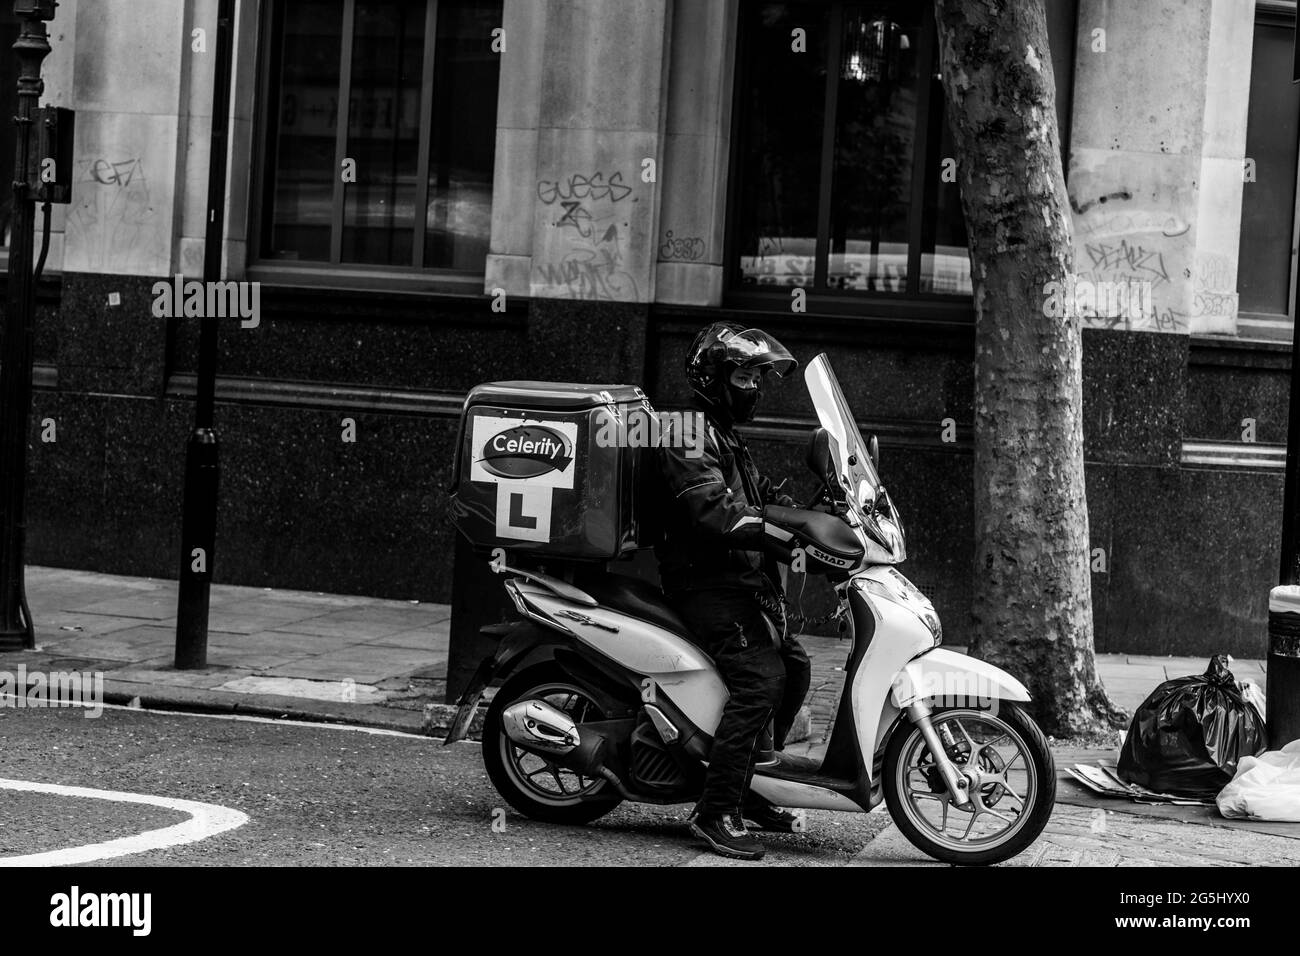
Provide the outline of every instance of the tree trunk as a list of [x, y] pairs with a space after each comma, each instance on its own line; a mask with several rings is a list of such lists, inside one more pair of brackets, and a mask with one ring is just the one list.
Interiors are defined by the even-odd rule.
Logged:
[[1072, 266], [1071, 222], [1060, 155], [1053, 76], [1042, 0], [935, 0], [944, 89], [969, 240], [976, 312], [974, 509], [976, 552], [972, 651], [1011, 672], [1028, 684], [1043, 729], [1061, 736], [1089, 732], [1124, 720], [1098, 683], [1094, 661], [1088, 525], [1083, 459], [1080, 321], [1073, 307], [1055, 319], [1046, 306], [1051, 282], [1064, 287]]

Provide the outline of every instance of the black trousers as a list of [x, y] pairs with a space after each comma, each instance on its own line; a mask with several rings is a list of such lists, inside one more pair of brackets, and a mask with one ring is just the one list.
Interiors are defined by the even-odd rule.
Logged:
[[715, 734], [698, 811], [705, 814], [740, 812], [752, 776], [756, 745], [768, 722], [774, 720], [774, 746], [781, 750], [810, 684], [810, 664], [805, 651], [792, 636], [775, 645], [754, 592], [741, 589], [713, 589], [674, 594], [669, 597], [684, 619], [697, 643], [712, 657], [730, 694]]

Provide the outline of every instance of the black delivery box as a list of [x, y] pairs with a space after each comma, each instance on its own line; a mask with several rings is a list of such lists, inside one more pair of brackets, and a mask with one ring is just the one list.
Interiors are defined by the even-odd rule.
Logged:
[[648, 442], [635, 440], [647, 430], [629, 427], [630, 420], [654, 418], [654, 411], [642, 390], [634, 386], [515, 381], [480, 384], [471, 390], [463, 408], [456, 462], [456, 482], [449, 511], [452, 522], [477, 550], [505, 549], [547, 557], [580, 560], [611, 560], [653, 543], [644, 539], [646, 524], [638, 520], [637, 507], [652, 463]]

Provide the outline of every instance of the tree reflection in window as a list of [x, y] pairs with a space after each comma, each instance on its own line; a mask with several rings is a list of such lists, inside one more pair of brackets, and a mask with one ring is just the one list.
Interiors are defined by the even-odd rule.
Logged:
[[[903, 0], [849, 3], [788, 1], [743, 4], [741, 9], [742, 55], [736, 107], [740, 112], [735, 217], [737, 259], [733, 273], [742, 287], [802, 287], [824, 292], [970, 294], [969, 264], [958, 190], [950, 163], [945, 182], [943, 159], [952, 157], [938, 76], [932, 8]], [[800, 29], [806, 48], [798, 49]]]

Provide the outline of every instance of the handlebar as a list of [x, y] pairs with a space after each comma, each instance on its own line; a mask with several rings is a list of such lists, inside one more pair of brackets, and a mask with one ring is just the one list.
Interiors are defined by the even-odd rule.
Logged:
[[851, 529], [841, 518], [822, 512], [809, 509], [795, 509], [772, 505], [765, 509], [766, 520], [792, 534], [794, 538], [809, 545], [827, 555], [831, 562], [830, 567], [837, 569], [847, 567], [861, 559], [863, 552], [861, 543]]

